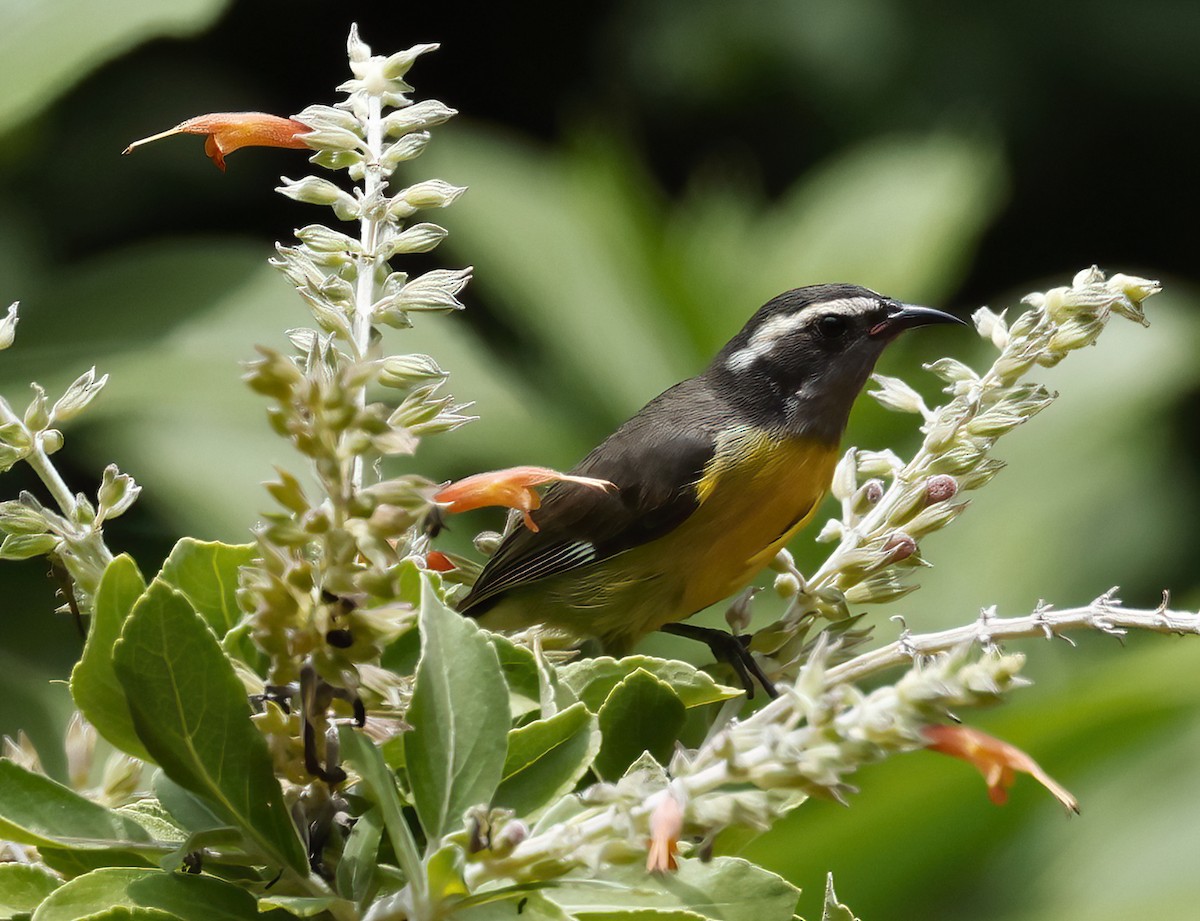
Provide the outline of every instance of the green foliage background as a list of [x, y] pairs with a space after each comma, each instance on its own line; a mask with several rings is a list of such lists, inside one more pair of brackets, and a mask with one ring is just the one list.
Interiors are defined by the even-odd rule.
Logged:
[[[653, 394], [699, 368], [765, 298], [794, 285], [839, 279], [963, 312], [985, 302], [997, 308], [1090, 264], [1163, 279], [1168, 292], [1150, 303], [1151, 330], [1114, 323], [1097, 348], [1044, 375], [1063, 399], [1001, 446], [1010, 468], [976, 498], [974, 510], [922, 548], [935, 565], [921, 591], [876, 614], [880, 636], [894, 636], [893, 612], [919, 631], [968, 621], [983, 604], [1022, 614], [1040, 598], [1073, 606], [1120, 582], [1128, 604], [1153, 605], [1167, 586], [1181, 608], [1200, 605], [1195, 566], [1197, 326], [1189, 161], [1177, 134], [1200, 107], [1199, 8], [1180, 3], [963, 4], [893, 0], [653, 0], [572, 5], [428, 4], [430, 9], [360, 4], [0, 0], [0, 297], [24, 302], [16, 347], [0, 357], [0, 386], [14, 404], [30, 378], [60, 389], [93, 362], [113, 380], [61, 456], [70, 482], [84, 489], [113, 460], [146, 487], [137, 511], [109, 527], [110, 543], [154, 571], [177, 535], [241, 541], [265, 502], [259, 485], [286, 447], [266, 430], [262, 403], [240, 384], [238, 362], [305, 316], [285, 282], [264, 264], [272, 244], [312, 217], [270, 191], [278, 175], [303, 173], [295, 151], [240, 151], [221, 177], [189, 137], [118, 158], [124, 144], [204, 111], [259, 109], [287, 114], [331, 97], [344, 74], [343, 38], [352, 17], [377, 50], [441, 40], [444, 49], [412, 73], [417, 89], [464, 111], [415, 167], [472, 189], [445, 217], [451, 257], [477, 266], [466, 315], [420, 322], [401, 349], [433, 353], [483, 418], [418, 455], [419, 470], [440, 479], [520, 462], [566, 467]], [[1198, 644], [1136, 635], [1121, 649], [1108, 639], [1028, 646], [1037, 686], [986, 720], [986, 727], [1025, 748], [1082, 799], [1083, 818], [1069, 821], [1028, 782], [998, 811], [965, 767], [926, 753], [864, 771], [852, 809], [811, 803], [745, 852], [806, 888], [801, 913], [817, 914], [824, 871], [833, 869], [841, 896], [864, 918], [1079, 919], [1194, 917], [1200, 886], [1191, 867], [1200, 839]], [[61, 684], [81, 646], [70, 621], [51, 615], [52, 588], [34, 564], [5, 566], [0, 654], [0, 732], [30, 731], [52, 768], [67, 698]], [[895, 349], [882, 369], [935, 394], [918, 363], [944, 353], [979, 355], [970, 335], [931, 330]], [[868, 447], [912, 445], [911, 421], [862, 402], [848, 437]], [[453, 541], [499, 521], [483, 514], [455, 528]], [[794, 547], [804, 566], [820, 558], [808, 534]], [[4, 496], [32, 485], [15, 472], [5, 477]], [[653, 639], [653, 651], [695, 655]]]

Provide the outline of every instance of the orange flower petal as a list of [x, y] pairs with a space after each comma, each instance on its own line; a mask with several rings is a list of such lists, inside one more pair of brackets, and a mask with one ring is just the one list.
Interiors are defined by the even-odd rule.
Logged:
[[526, 527], [535, 532], [539, 529], [529, 513], [540, 507], [541, 499], [533, 487], [553, 482], [569, 482], [600, 490], [615, 490], [615, 485], [606, 480], [560, 473], [549, 468], [530, 466], [519, 466], [505, 469], [472, 475], [443, 487], [433, 498], [448, 513], [453, 514], [491, 506], [498, 506], [522, 511]]
[[167, 131], [133, 142], [122, 153], [128, 154], [141, 145], [180, 133], [206, 135], [205, 152], [221, 170], [225, 170], [225, 155], [244, 146], [265, 146], [300, 149], [307, 147], [302, 136], [312, 131], [310, 127], [296, 120], [257, 112], [212, 113], [191, 118]]
[[646, 866], [648, 872], [661, 873], [677, 870], [678, 842], [683, 830], [684, 814], [682, 806], [672, 793], [666, 791], [658, 801], [653, 810], [649, 821], [651, 834]]
[[988, 794], [992, 802], [1002, 806], [1007, 800], [1007, 790], [1012, 786], [1017, 772], [1027, 773], [1036, 779], [1070, 811], [1079, 813], [1078, 802], [1072, 794], [1054, 780], [1027, 754], [1017, 747], [973, 728], [964, 726], [936, 725], [925, 727], [923, 734], [928, 741], [928, 748], [964, 760], [973, 765], [982, 773], [988, 786]]
[[432, 571], [441, 572], [453, 571], [457, 567], [446, 554], [440, 551], [434, 550], [428, 552], [425, 556], [424, 560], [426, 568]]

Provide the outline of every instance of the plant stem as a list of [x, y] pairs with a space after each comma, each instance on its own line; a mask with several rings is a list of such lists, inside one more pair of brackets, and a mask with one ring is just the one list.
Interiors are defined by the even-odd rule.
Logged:
[[77, 504], [74, 496], [44, 450], [40, 433], [30, 432], [22, 420], [15, 412], [5, 398], [0, 397], [0, 417], [4, 422], [20, 426], [31, 440], [32, 446], [28, 455], [24, 458], [46, 487], [64, 515], [73, 523]]
[[[378, 249], [382, 222], [378, 217], [383, 195], [380, 160], [382, 153], [382, 108], [380, 96], [372, 94], [368, 98], [368, 111], [365, 127], [367, 154], [364, 164], [364, 194], [362, 214], [360, 221], [360, 240], [363, 252], [358, 258], [355, 305], [352, 321], [352, 331], [358, 360], [366, 360], [369, 349], [372, 324], [372, 308], [376, 299], [376, 278], [379, 261]], [[351, 487], [356, 490], [363, 486], [364, 476], [363, 456], [357, 454], [352, 460]], [[353, 395], [356, 406], [362, 410], [366, 405], [366, 387], [364, 383]]]
[[865, 653], [828, 670], [829, 683], [854, 683], [884, 670], [913, 664], [915, 659], [973, 643], [986, 648], [1002, 640], [1042, 636], [1049, 639], [1072, 630], [1091, 629], [1122, 637], [1130, 628], [1162, 633], [1200, 634], [1200, 613], [1170, 611], [1165, 603], [1154, 609], [1124, 609], [1111, 590], [1085, 606], [1055, 612], [1048, 605], [1041, 605], [1031, 614], [1021, 617], [996, 619], [993, 608], [985, 609], [973, 624], [926, 634], [909, 634], [906, 630], [900, 639], [888, 645]]

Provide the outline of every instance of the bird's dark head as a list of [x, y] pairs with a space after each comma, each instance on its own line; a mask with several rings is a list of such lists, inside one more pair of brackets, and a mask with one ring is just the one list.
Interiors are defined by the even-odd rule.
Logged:
[[962, 323], [954, 316], [934, 309], [907, 305], [857, 285], [829, 284], [792, 289], [766, 303], [719, 353], [706, 374], [759, 422], [836, 443], [845, 425], [851, 406], [886, 345], [905, 329], [937, 323]]

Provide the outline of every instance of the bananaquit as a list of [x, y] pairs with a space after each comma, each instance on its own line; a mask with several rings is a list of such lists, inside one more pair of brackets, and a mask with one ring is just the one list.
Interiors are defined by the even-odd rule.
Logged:
[[[749, 691], [748, 668], [770, 693], [772, 688], [739, 641], [730, 634], [677, 623], [743, 588], [813, 516], [829, 487], [851, 406], [885, 347], [904, 329], [931, 324], [963, 322], [939, 310], [903, 304], [857, 285], [829, 284], [793, 289], [765, 303], [702, 374], [679, 383], [656, 397], [592, 451], [570, 473], [609, 480], [617, 489], [606, 492], [562, 481], [550, 486], [533, 518], [539, 530], [516, 528], [503, 540], [458, 608], [491, 630], [515, 630], [541, 624], [578, 638], [596, 640], [607, 654], [623, 655], [645, 634], [659, 629], [704, 640], [735, 668]], [[717, 637], [734, 643], [722, 649]]]

